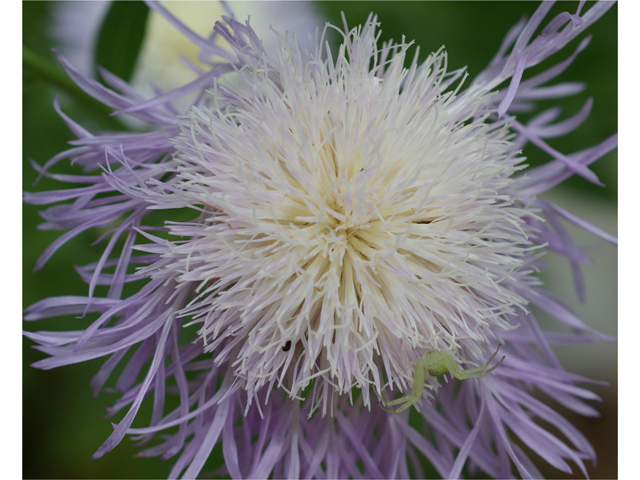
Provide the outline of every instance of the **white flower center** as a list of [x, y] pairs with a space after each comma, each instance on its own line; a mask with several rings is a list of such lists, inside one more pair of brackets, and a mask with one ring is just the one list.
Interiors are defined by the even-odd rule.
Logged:
[[[333, 65], [329, 61], [305, 60], [294, 47], [284, 46], [276, 64], [242, 72], [233, 106], [225, 110], [193, 109], [190, 124], [176, 141], [179, 181], [170, 198], [205, 210], [198, 222], [172, 226], [173, 233], [190, 239], [173, 245], [165, 255], [163, 275], [199, 285], [192, 303], [184, 312], [203, 324], [200, 332], [210, 349], [219, 351], [218, 362], [234, 354], [236, 372], [250, 393], [276, 382], [295, 396], [316, 377], [322, 378], [314, 396], [327, 404], [327, 387], [342, 394], [360, 386], [367, 404], [369, 383], [379, 392], [386, 381], [406, 386], [413, 369], [403, 361], [402, 351], [415, 358], [429, 351], [488, 341], [492, 329], [510, 328], [505, 316], [526, 302], [504, 285], [520, 270], [529, 247], [524, 220], [529, 210], [512, 204], [508, 191], [519, 160], [509, 153], [508, 130], [485, 123], [486, 92], [446, 93], [445, 53], [434, 54], [421, 66], [403, 70], [406, 45], [391, 55], [384, 70], [375, 65], [372, 33], [366, 30], [361, 37], [349, 37], [349, 62], [343, 49]], [[481, 348], [466, 353], [482, 358]]]

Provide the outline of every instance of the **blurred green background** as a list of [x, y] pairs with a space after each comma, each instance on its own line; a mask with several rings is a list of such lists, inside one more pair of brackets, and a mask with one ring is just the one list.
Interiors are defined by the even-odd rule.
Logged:
[[[93, 398], [88, 384], [103, 360], [46, 371], [33, 370], [29, 365], [44, 356], [30, 347], [31, 342], [23, 339], [23, 446], [24, 478], [166, 478], [173, 462], [135, 457], [138, 451], [127, 438], [115, 450], [98, 460], [92, 460], [91, 456], [112, 430], [111, 421], [119, 421], [123, 414], [106, 420], [104, 406], [112, 404], [117, 397], [109, 392]], [[525, 13], [532, 14], [538, 2], [337, 2], [309, 2], [323, 25], [325, 20], [341, 26], [340, 12], [344, 11], [350, 26], [364, 22], [371, 11], [376, 12], [382, 25], [382, 39], [414, 39], [421, 48], [421, 58], [444, 44], [449, 54], [449, 68], [454, 69], [466, 65], [472, 77], [483, 69], [496, 52], [505, 33]], [[555, 149], [569, 153], [598, 143], [617, 131], [617, 5], [604, 17], [588, 30], [595, 37], [589, 46], [557, 81], [584, 81], [589, 85], [585, 92], [558, 102], [564, 109], [562, 119], [575, 114], [590, 95], [595, 98], [591, 116], [576, 132], [550, 142]], [[55, 254], [42, 271], [32, 273], [37, 257], [61, 233], [35, 230], [39, 220], [37, 206], [24, 205], [23, 210], [23, 303], [25, 307], [43, 298], [59, 295], [85, 295], [86, 287], [72, 269], [72, 265], [83, 265], [97, 260], [101, 247], [89, 247], [98, 235], [90, 232], [75, 239]], [[603, 413], [600, 419], [587, 419], [568, 413], [567, 417], [588, 436], [598, 452], [598, 468], [590, 468], [591, 478], [617, 478], [617, 345], [606, 345], [597, 350], [588, 345], [558, 353], [570, 370], [611, 382], [611, 387], [596, 389], [605, 401], [596, 407]], [[45, 179], [34, 187], [35, 173], [28, 163], [30, 158], [41, 164], [67, 147], [67, 141], [74, 139], [52, 108], [53, 97], [60, 90], [26, 69], [23, 75], [23, 189], [29, 191], [41, 191], [66, 187]], [[588, 297], [586, 304], [580, 305], [572, 291], [568, 262], [546, 258], [553, 268], [543, 277], [549, 288], [566, 292], [570, 303], [590, 323], [606, 333], [615, 334], [617, 314], [616, 299], [617, 258], [614, 246], [605, 245], [593, 251], [595, 266], [586, 268]], [[562, 206], [616, 235], [617, 227], [617, 155], [613, 151], [592, 167], [607, 188], [594, 187], [580, 178], [573, 178], [550, 196]], [[61, 19], [55, 12], [61, 2], [23, 2], [23, 44], [53, 64], [55, 60], [50, 48], [61, 46], [52, 33], [54, 24]], [[89, 106], [62, 92], [61, 99], [63, 110], [90, 130], [109, 129], [112, 125]], [[41, 321], [25, 326], [30, 330], [84, 329], [86, 319], [65, 318]], [[535, 149], [527, 148], [524, 152], [532, 165], [549, 160]], [[582, 478], [563, 474], [539, 462], [540, 471], [551, 478]], [[542, 65], [547, 67], [568, 56], [578, 44], [575, 40], [567, 50]], [[574, 11], [578, 2], [560, 2], [549, 15], [565, 10]], [[589, 245], [597, 243], [591, 236], [580, 236], [578, 243]], [[83, 28], [81, 16], [64, 28]], [[149, 411], [142, 409], [140, 418], [145, 419]], [[252, 24], [260, 22], [259, 16], [253, 15]], [[210, 18], [211, 27], [218, 18]]]

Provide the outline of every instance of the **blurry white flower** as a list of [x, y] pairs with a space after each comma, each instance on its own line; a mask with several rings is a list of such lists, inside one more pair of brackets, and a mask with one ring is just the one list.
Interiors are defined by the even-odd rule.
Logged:
[[[280, 32], [290, 31], [298, 33], [299, 41], [304, 44], [320, 22], [311, 2], [268, 2], [256, 1], [224, 2], [216, 1], [166, 1], [158, 2], [194, 32], [204, 38], [210, 37], [215, 23], [224, 15], [231, 15], [239, 21], [245, 21], [250, 15], [252, 27], [264, 41], [265, 50], [272, 52], [277, 48], [277, 37], [269, 33], [271, 28]], [[164, 91], [175, 89], [197, 78], [198, 74], [186, 65], [185, 61], [203, 69], [209, 68], [199, 61], [201, 47], [188, 38], [159, 13], [151, 9], [148, 19], [145, 36], [131, 81], [132, 87], [144, 97], [154, 96], [154, 87]], [[77, 69], [86, 74], [93, 74], [95, 45], [101, 25], [111, 5], [109, 1], [64, 1], [54, 3], [52, 7], [53, 18], [51, 35], [59, 44], [59, 49]], [[222, 39], [217, 39], [216, 45], [230, 50], [228, 43]]]

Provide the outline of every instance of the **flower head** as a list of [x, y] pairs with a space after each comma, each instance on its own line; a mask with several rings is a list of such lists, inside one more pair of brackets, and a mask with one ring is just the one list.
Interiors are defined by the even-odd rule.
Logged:
[[[82, 75], [61, 56], [63, 67], [82, 88], [115, 109], [156, 127], [153, 132], [93, 135], [59, 112], [79, 138], [78, 146], [49, 161], [70, 157], [90, 170], [103, 168], [90, 187], [26, 195], [32, 204], [76, 200], [44, 212], [50, 227], [70, 230], [44, 253], [42, 263], [68, 238], [91, 227], [110, 227], [108, 244], [99, 262], [78, 269], [89, 285], [89, 296], [50, 298], [29, 307], [28, 320], [71, 313], [100, 315], [84, 331], [27, 333], [49, 357], [35, 365], [48, 368], [111, 355], [93, 382], [96, 393], [129, 350], [135, 350], [115, 386], [124, 393], [111, 412], [130, 409], [95, 456], [106, 454], [128, 433], [149, 441], [156, 432], [175, 428], [162, 442], [145, 451], [145, 455], [179, 456], [171, 476], [196, 477], [216, 443], [222, 441], [226, 472], [233, 477], [408, 477], [410, 464], [419, 473], [414, 449], [425, 455], [443, 477], [458, 477], [465, 462], [496, 477], [510, 477], [512, 461], [522, 476], [536, 477], [535, 467], [507, 435], [507, 428], [554, 466], [567, 470], [567, 458], [581, 466], [594, 452], [573, 426], [528, 393], [534, 386], [574, 410], [589, 414], [593, 410], [579, 399], [596, 397], [575, 384], [587, 380], [563, 371], [527, 306], [532, 302], [589, 339], [601, 338], [540, 287], [537, 259], [545, 249], [561, 252], [578, 264], [570, 239], [556, 226], [559, 216], [574, 222], [572, 215], [536, 197], [574, 173], [598, 183], [588, 165], [616, 146], [616, 137], [571, 156], [552, 150], [542, 138], [572, 129], [544, 115], [524, 125], [513, 116], [529, 99], [547, 96], [544, 85], [568, 65], [562, 64], [522, 82], [523, 71], [558, 51], [611, 6], [601, 1], [584, 13], [560, 14], [532, 40], [550, 5], [544, 2], [529, 21], [517, 23], [489, 67], [470, 82], [464, 70], [448, 71], [444, 49], [404, 67], [410, 43], [376, 45], [380, 32], [374, 15], [361, 28], [337, 30], [344, 40], [337, 52], [325, 47], [324, 34], [309, 48], [293, 36], [278, 36], [279, 49], [268, 53], [251, 27], [228, 18], [214, 30], [232, 46], [231, 55], [199, 39], [203, 52], [226, 57], [186, 86], [144, 101], [107, 73], [105, 78], [121, 95]], [[483, 378], [442, 384], [434, 375], [425, 379], [424, 399], [417, 404], [436, 445], [408, 424], [408, 411], [398, 414], [379, 408], [385, 399], [420, 383], [412, 364], [429, 352], [446, 352], [456, 366], [481, 365], [502, 343], [505, 362]], [[525, 172], [521, 148], [528, 141], [553, 154], [553, 162]], [[154, 408], [150, 428], [130, 428], [143, 400], [153, 392]], [[196, 91], [196, 101], [184, 116], [173, 114], [169, 102]], [[532, 416], [556, 424], [573, 446], [542, 430]], [[177, 410], [164, 414], [164, 391], [174, 391], [181, 401]], [[197, 325], [195, 337], [181, 344], [180, 329]], [[146, 280], [135, 294], [123, 296], [124, 284]], [[168, 220], [156, 226], [148, 213], [160, 209]], [[110, 287], [104, 299], [94, 296], [96, 284]], [[174, 210], [193, 212], [188, 220], [175, 220]], [[572, 91], [562, 84], [550, 96]], [[120, 238], [125, 240], [118, 256], [113, 253]], [[177, 24], [168, 11], [150, 4]], [[593, 226], [591, 232], [615, 242]], [[85, 176], [64, 180], [86, 183]]]
[[[525, 218], [533, 216], [511, 189], [520, 158], [515, 154], [505, 122], [489, 124], [486, 119], [495, 109], [486, 88], [472, 87], [460, 95], [449, 88], [464, 72], [446, 73], [446, 53], [439, 51], [420, 65], [403, 68], [408, 45], [388, 45], [376, 50], [376, 25], [374, 17], [362, 28], [344, 34], [344, 44], [334, 59], [319, 49], [309, 53], [283, 41], [277, 57], [270, 57], [257, 45], [244, 44], [235, 52], [245, 60], [233, 83], [221, 79], [215, 86], [231, 98], [221, 106], [193, 108], [174, 143], [177, 155], [165, 167], [175, 181], [142, 188], [141, 196], [155, 208], [191, 207], [202, 212], [196, 221], [167, 226], [175, 241], [156, 239], [153, 247], [138, 247], [163, 258], [143, 271], [152, 279], [176, 282], [176, 290], [196, 290], [182, 314], [194, 317], [207, 351], [216, 352], [228, 340], [238, 349], [232, 361], [236, 375], [251, 396], [266, 386], [279, 385], [295, 398], [315, 379], [314, 388], [325, 414], [333, 394], [350, 394], [354, 387], [362, 392], [365, 406], [369, 406], [370, 385], [379, 395], [385, 382], [404, 386], [414, 371], [401, 356], [419, 356], [423, 351], [448, 350], [469, 343], [469, 361], [481, 358], [495, 331], [512, 328], [506, 316], [527, 302], [507, 284], [529, 281], [526, 258], [532, 250]], [[224, 362], [227, 355], [217, 355], [216, 362]]]

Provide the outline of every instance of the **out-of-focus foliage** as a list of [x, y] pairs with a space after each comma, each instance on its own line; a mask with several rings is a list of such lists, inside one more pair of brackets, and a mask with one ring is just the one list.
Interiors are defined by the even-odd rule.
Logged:
[[149, 8], [142, 1], [129, 1], [125, 2], [113, 2], [103, 21], [98, 37], [95, 50], [95, 63], [105, 68], [125, 81], [129, 81], [135, 68], [139, 53], [145, 34]]

